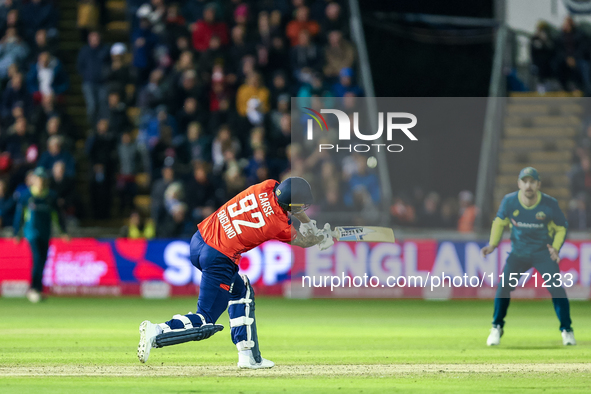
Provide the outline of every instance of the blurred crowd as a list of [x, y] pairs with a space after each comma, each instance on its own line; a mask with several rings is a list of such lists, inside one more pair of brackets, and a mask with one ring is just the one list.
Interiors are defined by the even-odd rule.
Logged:
[[575, 230], [585, 230], [591, 228], [591, 209], [588, 208], [591, 206], [591, 118], [587, 123], [577, 142], [573, 157], [573, 162], [572, 167], [568, 174], [570, 182], [570, 189], [572, 198], [569, 202], [567, 219], [569, 223], [569, 228]]
[[[548, 90], [582, 91], [587, 96], [591, 94], [591, 30], [588, 26], [576, 24], [569, 15], [564, 21], [561, 27], [557, 29], [549, 23], [543, 21], [538, 24], [535, 33], [530, 40], [530, 52], [532, 63], [532, 70], [538, 81], [537, 89], [542, 93]], [[552, 88], [558, 83], [557, 89]]]
[[[79, 1], [78, 23], [86, 45], [78, 52], [77, 71], [81, 78], [89, 130], [74, 130], [63, 109], [70, 78], [59, 60], [56, 3], [48, 0], [0, 0], [0, 78], [3, 84], [0, 137], [0, 207], [3, 227], [10, 224], [11, 201], [14, 192], [25, 185], [28, 171], [39, 165], [52, 171], [54, 186], [59, 189], [64, 212], [73, 218], [85, 215], [98, 220], [116, 217], [130, 217], [125, 235], [144, 233], [161, 237], [188, 236], [194, 231], [194, 225], [243, 188], [268, 178], [280, 179], [296, 172], [314, 171], [322, 164], [308, 161], [293, 169], [290, 160], [298, 149], [291, 141], [290, 97], [352, 97], [364, 94], [356, 83], [357, 55], [349, 34], [349, 18], [343, 0], [226, 0], [204, 1], [127, 0], [127, 16], [131, 28], [128, 42], [105, 43], [100, 32], [105, 20], [100, 14], [104, 1]], [[72, 186], [79, 167], [72, 154], [76, 142], [84, 139], [84, 158], [89, 164], [88, 190], [91, 206], [83, 207]], [[139, 191], [138, 178], [143, 174], [151, 198], [149, 213], [138, 210], [134, 203]], [[348, 186], [355, 185], [357, 175], [350, 172], [346, 177]], [[338, 163], [334, 163], [335, 171], [341, 172]]]
[[434, 192], [425, 193], [422, 188], [416, 188], [410, 193], [402, 193], [395, 197], [392, 205], [390, 211], [394, 224], [404, 226], [408, 226], [422, 228], [437, 228], [454, 230], [464, 233], [468, 233], [474, 231], [474, 225], [478, 212], [474, 202], [474, 197], [473, 193], [467, 190], [462, 191], [455, 197], [442, 198], [438, 193]]
[[59, 58], [58, 49], [58, 8], [54, 2], [46, 0], [1, 0], [0, 5], [0, 204], [0, 227], [11, 226], [16, 200], [20, 192], [27, 187], [30, 172], [37, 166], [45, 167], [52, 174], [51, 185], [59, 193], [59, 204], [65, 214], [74, 215], [79, 208], [79, 202], [74, 191], [75, 164], [71, 151], [73, 142], [80, 137], [64, 110], [64, 94], [69, 88], [69, 76]]
[[[548, 91], [558, 90], [571, 91], [579, 91], [586, 96], [591, 96], [591, 25], [587, 23], [577, 23], [568, 15], [559, 29], [544, 21], [538, 24], [535, 32], [530, 41], [530, 52], [533, 74], [537, 79], [537, 91], [542, 94]], [[569, 223], [569, 228], [575, 230], [585, 230], [591, 228], [591, 211], [588, 207], [591, 203], [591, 127], [588, 119], [581, 134], [578, 138], [573, 157], [572, 167], [569, 173], [571, 199], [568, 206], [567, 218]], [[509, 82], [511, 90], [527, 90], [518, 80], [510, 77]]]

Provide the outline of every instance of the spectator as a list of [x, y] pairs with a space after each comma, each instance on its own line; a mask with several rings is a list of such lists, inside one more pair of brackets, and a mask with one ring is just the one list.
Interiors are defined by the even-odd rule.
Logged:
[[187, 183], [186, 192], [188, 206], [192, 220], [197, 223], [201, 221], [215, 211], [220, 204], [219, 188], [215, 185], [210, 176], [207, 165], [202, 162], [199, 162], [194, 166], [193, 175]]
[[258, 173], [259, 169], [263, 167], [268, 168], [265, 149], [261, 146], [253, 149], [253, 154], [244, 170], [248, 186], [257, 183], [258, 177]]
[[127, 49], [125, 45], [121, 43], [115, 43], [110, 47], [111, 63], [106, 79], [108, 91], [118, 93], [121, 101], [128, 103], [131, 101], [132, 97], [128, 97], [126, 88], [128, 84], [132, 84], [132, 75], [131, 70], [124, 57], [127, 52]]
[[441, 227], [441, 219], [439, 211], [439, 205], [440, 199], [439, 195], [435, 192], [430, 192], [426, 197], [421, 208], [418, 213], [417, 219], [417, 223], [420, 227], [433, 228], [437, 228]]
[[161, 225], [157, 227], [157, 233], [160, 238], [178, 238], [189, 239], [195, 231], [195, 227], [189, 219], [187, 215], [188, 209], [186, 204], [181, 202], [173, 206]]
[[217, 129], [223, 122], [231, 122], [235, 117], [231, 107], [231, 103], [235, 95], [227, 85], [222, 71], [221, 70], [222, 66], [215, 66], [212, 75], [211, 89], [209, 95], [209, 107], [210, 115], [208, 125], [208, 130]]
[[176, 123], [173, 117], [166, 112], [166, 107], [164, 105], [157, 107], [157, 114], [149, 122], [146, 132], [151, 150], [152, 158], [152, 170], [158, 172], [163, 165], [166, 157], [170, 156], [173, 160], [175, 155], [173, 144], [173, 137], [176, 131]]
[[213, 3], [209, 3], [205, 8], [203, 12], [203, 19], [198, 21], [193, 29], [192, 34], [193, 48], [199, 52], [204, 52], [208, 49], [212, 37], [215, 36], [219, 37], [222, 46], [229, 44], [229, 34], [227, 26], [224, 22], [218, 22], [216, 19], [216, 10], [217, 6]]
[[353, 196], [354, 192], [360, 188], [364, 188], [371, 198], [372, 201], [375, 205], [379, 203], [381, 199], [381, 194], [379, 180], [375, 173], [369, 171], [366, 158], [361, 155], [356, 155], [355, 159], [357, 168], [355, 173], [352, 174], [348, 182], [348, 189], [344, 195], [344, 201], [347, 206], [351, 207], [354, 205]]
[[64, 137], [56, 135], [49, 138], [47, 142], [47, 151], [42, 154], [37, 165], [49, 171], [53, 168], [54, 164], [59, 161], [63, 162], [65, 166], [65, 176], [71, 178], [75, 177], [75, 161], [73, 157], [70, 153], [63, 149]]
[[577, 195], [583, 192], [587, 194], [587, 195], [591, 195], [591, 160], [589, 156], [586, 155], [581, 157], [579, 164], [575, 165], [569, 174], [571, 186], [571, 195]]
[[77, 26], [81, 33], [81, 37], [83, 41], [87, 40], [89, 32], [98, 28], [99, 23], [100, 13], [97, 2], [102, 0], [78, 0], [77, 21]]
[[257, 42], [261, 45], [267, 49], [271, 47], [272, 40], [274, 31], [271, 28], [269, 14], [267, 11], [262, 11], [258, 13], [257, 28]]
[[565, 18], [562, 28], [561, 34], [558, 40], [558, 76], [564, 90], [572, 90], [582, 88], [586, 94], [591, 94], [591, 72], [588, 57], [588, 48], [585, 42], [583, 35], [575, 25], [571, 16]]
[[456, 228], [458, 221], [458, 217], [459, 209], [458, 203], [456, 199], [450, 197], [443, 202], [441, 206], [441, 226], [445, 228]]
[[259, 125], [263, 122], [263, 117], [269, 110], [269, 101], [270, 93], [268, 89], [261, 84], [261, 78], [258, 73], [254, 73], [249, 75], [245, 84], [241, 85], [237, 92], [236, 105], [238, 114], [243, 117], [247, 117], [252, 125]]
[[22, 6], [22, 19], [25, 30], [25, 37], [29, 42], [33, 42], [35, 34], [35, 32], [41, 29], [45, 29], [51, 37], [57, 35], [58, 11], [49, 0], [32, 0]]
[[353, 70], [350, 68], [345, 68], [340, 70], [339, 75], [339, 82], [333, 86], [333, 92], [334, 96], [339, 97], [345, 97], [348, 93], [358, 97], [362, 96], [363, 92], [361, 88], [353, 83]]
[[295, 46], [299, 44], [301, 35], [299, 34], [303, 31], [307, 31], [309, 34], [309, 36], [314, 36], [318, 34], [320, 30], [319, 24], [315, 21], [309, 21], [309, 11], [308, 7], [304, 6], [299, 6], [296, 11], [296, 19], [289, 22], [286, 28], [286, 34], [291, 43], [291, 46]]
[[83, 47], [78, 54], [77, 65], [78, 72], [82, 77], [82, 89], [86, 103], [87, 119], [89, 124], [96, 124], [98, 119], [107, 116], [106, 108], [108, 91], [105, 83], [105, 77], [108, 66], [108, 61], [109, 51], [108, 47], [102, 44], [100, 34], [96, 31], [88, 33], [88, 44]]
[[225, 64], [226, 53], [221, 46], [221, 39], [217, 36], [212, 36], [209, 45], [208, 49], [201, 54], [199, 58], [198, 75], [201, 79], [205, 81], [210, 79], [213, 67], [217, 64]]
[[73, 147], [72, 139], [68, 135], [65, 129], [62, 125], [62, 121], [59, 115], [55, 114], [50, 116], [45, 125], [45, 131], [40, 139], [40, 146], [42, 151], [48, 150], [48, 140], [53, 136], [61, 136], [63, 140], [62, 141], [62, 145], [65, 151], [70, 151]]
[[405, 198], [399, 196], [394, 199], [394, 204], [390, 207], [390, 211], [394, 224], [399, 225], [403, 225], [410, 226], [414, 224], [416, 219], [416, 215], [415, 210], [413, 206], [407, 202]]
[[151, 217], [157, 227], [164, 217], [165, 212], [164, 201], [164, 195], [168, 186], [174, 182], [175, 174], [172, 165], [166, 165], [161, 170], [162, 177], [153, 183], [151, 193]]
[[196, 0], [194, 1], [188, 1], [182, 2], [181, 15], [186, 19], [187, 23], [193, 23], [203, 18], [204, 11], [206, 4], [209, 0]]
[[138, 8], [137, 15], [139, 18], [143, 18], [147, 19], [150, 23], [152, 31], [157, 35], [163, 35], [165, 27], [165, 22], [166, 6], [163, 0], [152, 0], [148, 3], [145, 3]]
[[[332, 94], [328, 88], [326, 88], [323, 80], [321, 72], [315, 72], [311, 74], [311, 79], [309, 83], [302, 84], [297, 94], [298, 98], [298, 104], [302, 107], [308, 107], [313, 106], [311, 102], [313, 97], [332, 97]], [[331, 100], [324, 100], [323, 104], [333, 101]]]
[[273, 73], [273, 77], [271, 82], [270, 93], [270, 101], [271, 109], [277, 109], [278, 100], [280, 96], [285, 95], [289, 96], [289, 91], [288, 87], [287, 78], [283, 70], [279, 70]]
[[34, 100], [38, 103], [45, 97], [51, 97], [57, 99], [69, 89], [69, 78], [60, 61], [56, 58], [51, 56], [49, 52], [46, 51], [39, 54], [37, 63], [33, 64], [27, 76], [27, 83], [29, 91], [33, 96]]
[[0, 108], [0, 116], [4, 125], [12, 123], [13, 119], [12, 115], [12, 111], [15, 105], [20, 104], [22, 106], [25, 117], [29, 115], [31, 111], [31, 98], [24, 85], [23, 80], [23, 75], [20, 73], [15, 73], [10, 80], [9, 84], [2, 93]]
[[155, 226], [153, 220], [149, 218], [144, 218], [136, 209], [130, 214], [128, 225], [123, 227], [121, 230], [121, 236], [126, 238], [135, 239], [151, 239], [155, 237], [156, 233]]
[[133, 54], [133, 65], [136, 69], [137, 77], [137, 86], [140, 87], [146, 83], [154, 66], [153, 52], [158, 41], [157, 35], [152, 32], [152, 26], [149, 20], [145, 17], [140, 16], [140, 22], [138, 28], [132, 32]]
[[186, 22], [184, 17], [180, 13], [179, 4], [175, 3], [171, 3], [168, 7], [165, 20], [165, 25], [166, 45], [168, 48], [172, 48], [180, 37], [185, 36], [187, 33]]
[[15, 64], [18, 66], [23, 64], [29, 53], [29, 48], [19, 37], [15, 28], [9, 28], [3, 37], [0, 41], [0, 79], [6, 79], [8, 75], [8, 70], [11, 65]]
[[177, 114], [176, 118], [178, 122], [178, 127], [181, 134], [186, 135], [187, 129], [189, 124], [195, 122], [202, 124], [207, 120], [205, 114], [198, 110], [198, 104], [199, 106], [197, 99], [193, 97], [186, 97], [184, 104]]
[[240, 143], [237, 139], [232, 137], [231, 131], [228, 125], [226, 124], [221, 126], [216, 137], [212, 143], [212, 150], [213, 172], [215, 174], [219, 174], [224, 167], [225, 163], [224, 151], [229, 149], [235, 153], [240, 151], [241, 147]]
[[191, 122], [187, 128], [187, 144], [185, 145], [188, 151], [187, 154], [192, 162], [211, 162], [211, 142], [209, 137], [204, 134], [201, 124], [197, 122]]
[[9, 194], [8, 189], [8, 184], [4, 179], [0, 179], [0, 228], [12, 226], [15, 207], [16, 205], [14, 198]]
[[108, 111], [109, 133], [115, 136], [121, 135], [130, 131], [132, 127], [127, 114], [127, 107], [125, 103], [121, 102], [119, 92], [115, 91], [108, 94]]
[[342, 212], [348, 209], [343, 205], [342, 200], [342, 196], [339, 190], [338, 183], [333, 181], [324, 187], [324, 192], [323, 197], [320, 204], [320, 208], [321, 212]]
[[325, 48], [325, 65], [323, 69], [325, 76], [331, 78], [337, 78], [341, 70], [345, 68], [352, 68], [354, 64], [356, 54], [353, 45], [348, 41], [344, 39], [341, 32], [337, 30], [333, 30], [328, 35], [328, 44]]
[[588, 196], [584, 193], [579, 193], [576, 197], [569, 202], [569, 207], [567, 216], [570, 229], [577, 230], [586, 230], [590, 226], [591, 222], [587, 208], [587, 202]]
[[321, 25], [321, 30], [325, 33], [331, 32], [336, 30], [341, 32], [345, 36], [349, 36], [349, 24], [348, 20], [344, 14], [340, 5], [336, 2], [332, 1], [326, 6], [323, 19]]
[[168, 107], [172, 113], [174, 112], [183, 106], [185, 101], [189, 96], [199, 100], [203, 97], [203, 91], [201, 87], [198, 83], [197, 76], [195, 70], [187, 70], [182, 73], [179, 85], [173, 86], [169, 93], [169, 100]]
[[90, 187], [92, 210], [95, 219], [106, 219], [110, 217], [111, 209], [112, 193], [111, 193], [115, 168], [115, 162], [116, 146], [112, 135], [108, 133], [109, 124], [107, 119], [100, 119], [96, 126], [96, 133], [87, 140], [87, 152], [90, 162], [92, 170], [92, 177]]
[[43, 52], [48, 52], [52, 55], [55, 55], [57, 52], [57, 48], [55, 44], [54, 40], [49, 39], [47, 35], [47, 31], [44, 29], [39, 29], [35, 34], [35, 40], [34, 44], [32, 48], [31, 57], [32, 58], [31, 62], [33, 62], [37, 59], [39, 54]]
[[8, 15], [9, 11], [15, 9], [16, 5], [13, 0], [3, 0], [0, 4], [0, 33], [4, 33], [6, 29], [6, 22]]
[[272, 152], [272, 156], [276, 159], [283, 162], [287, 161], [287, 154], [286, 149], [291, 142], [292, 137], [291, 132], [291, 115], [288, 113], [286, 113], [281, 116], [280, 121], [280, 126], [278, 130], [272, 130], [272, 134], [269, 139], [269, 151]]
[[159, 69], [155, 69], [150, 74], [149, 82], [140, 92], [138, 96], [138, 106], [141, 111], [141, 117], [144, 118], [151, 116], [156, 107], [165, 102], [165, 95], [164, 88], [162, 85], [163, 72]]
[[[69, 126], [67, 115], [61, 112], [57, 106], [56, 99], [52, 94], [40, 96], [41, 100], [40, 105], [33, 106], [31, 117], [31, 122], [34, 126], [37, 133], [43, 131], [49, 118], [56, 116], [60, 117], [63, 125], [64, 134], [66, 134], [73, 138], [75, 138], [77, 134]], [[46, 137], [42, 135], [39, 137], [43, 138]], [[39, 95], [35, 96], [39, 98]]]
[[226, 190], [228, 195], [236, 195], [242, 191], [246, 186], [246, 180], [242, 173], [242, 169], [239, 162], [236, 158], [236, 154], [234, 150], [230, 147], [223, 151], [225, 169], [223, 173], [223, 179], [226, 185]]
[[11, 28], [15, 28], [19, 36], [26, 38], [24, 35], [25, 31], [24, 26], [20, 17], [19, 9], [13, 8], [8, 11], [5, 18], [0, 19], [1, 31], [3, 37], [7, 29]]
[[124, 132], [121, 136], [121, 140], [117, 148], [119, 167], [116, 188], [119, 196], [120, 204], [120, 211], [122, 215], [128, 210], [133, 209], [133, 200], [137, 192], [137, 187], [135, 179], [141, 165], [141, 158], [139, 149], [133, 140], [129, 132]]
[[272, 45], [269, 51], [268, 68], [271, 72], [279, 70], [284, 70], [288, 69], [290, 64], [289, 53], [286, 47], [285, 42], [282, 37], [278, 36], [272, 38], [271, 45]]
[[302, 30], [299, 34], [298, 44], [291, 49], [290, 60], [291, 58], [291, 65], [295, 78], [301, 83], [309, 83], [311, 75], [315, 70], [320, 70], [322, 61], [321, 54], [317, 46], [311, 42], [310, 35], [307, 30]]
[[62, 161], [56, 161], [51, 170], [52, 176], [50, 180], [50, 189], [54, 190], [57, 194], [57, 204], [62, 214], [69, 218], [75, 217], [77, 213], [75, 199], [75, 188], [74, 179], [66, 176], [66, 164]]
[[10, 190], [14, 190], [14, 187], [21, 183], [25, 178], [27, 171], [34, 167], [39, 155], [39, 150], [34, 135], [33, 129], [28, 124], [25, 118], [21, 116], [16, 118], [14, 124], [7, 129], [7, 136], [0, 140], [0, 152], [4, 152], [2, 155], [4, 168], [10, 170], [9, 174]]
[[465, 190], [459, 193], [459, 201], [460, 207], [458, 225], [458, 231], [465, 233], [472, 232], [474, 229], [474, 223], [478, 212], [477, 208], [474, 204], [473, 200], [474, 200], [472, 192]]
[[[530, 49], [532, 61], [533, 72], [538, 76], [540, 85], [550, 78], [553, 77], [553, 63], [556, 53], [555, 43], [551, 36], [550, 27], [547, 22], [539, 22], [535, 32], [530, 41]], [[545, 91], [545, 88], [541, 88]]]

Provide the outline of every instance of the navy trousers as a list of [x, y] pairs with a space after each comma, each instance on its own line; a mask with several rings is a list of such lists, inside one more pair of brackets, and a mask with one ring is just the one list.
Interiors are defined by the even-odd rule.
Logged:
[[[238, 273], [239, 267], [229, 258], [214, 248], [205, 243], [198, 230], [192, 237], [190, 245], [190, 259], [192, 264], [202, 272], [199, 296], [197, 306], [197, 313], [202, 315], [207, 323], [215, 323], [228, 306], [230, 300], [236, 301], [246, 296], [246, 285]], [[247, 329], [243, 326], [232, 329], [232, 341], [236, 343], [247, 340]], [[165, 323], [173, 329], [180, 329], [185, 326], [179, 319], [173, 319]], [[195, 328], [203, 325], [201, 320], [197, 315], [190, 314], [186, 315]], [[229, 316], [234, 318], [239, 316]]]
[[27, 238], [29, 243], [32, 255], [33, 261], [31, 288], [37, 290], [38, 292], [42, 292], [43, 286], [42, 281], [44, 268], [46, 264], [48, 250], [49, 244], [49, 239], [39, 238]]
[[[494, 306], [493, 325], [499, 325], [503, 327], [505, 323], [505, 319], [510, 301], [510, 293], [516, 288], [509, 285], [509, 278], [511, 273], [521, 274], [533, 267], [542, 275], [548, 274], [552, 275], [552, 280], [546, 283], [548, 290], [552, 296], [552, 300], [556, 314], [560, 322], [560, 330], [571, 330], [571, 326], [570, 307], [566, 292], [562, 286], [558, 286], [558, 281], [554, 279], [553, 275], [560, 272], [558, 264], [551, 259], [548, 251], [541, 251], [528, 256], [518, 256], [512, 253], [509, 254], [504, 269], [504, 283], [499, 283], [495, 297]], [[547, 275], [545, 279], [538, 279], [538, 286], [541, 286], [543, 281], [548, 278]], [[516, 278], [520, 279], [519, 274]]]

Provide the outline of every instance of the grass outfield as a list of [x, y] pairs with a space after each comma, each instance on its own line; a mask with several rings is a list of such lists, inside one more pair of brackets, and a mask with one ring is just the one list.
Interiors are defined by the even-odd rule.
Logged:
[[196, 299], [149, 300], [130, 298], [108, 299], [53, 298], [34, 306], [23, 299], [0, 299], [0, 393], [123, 393], [282, 392], [318, 392], [483, 393], [506, 392], [591, 393], [591, 302], [572, 302], [571, 307], [578, 346], [563, 347], [551, 301], [512, 301], [502, 346], [490, 348], [485, 345], [492, 314], [492, 301], [352, 300], [294, 300], [257, 298], [257, 318], [263, 356], [276, 362], [277, 366], [270, 370], [242, 371], [236, 369], [237, 355], [230, 338], [227, 314], [219, 319], [227, 328], [208, 340], [153, 350], [146, 365], [140, 364], [136, 356], [139, 323], [146, 318], [159, 323], [178, 313], [185, 313], [195, 308]]

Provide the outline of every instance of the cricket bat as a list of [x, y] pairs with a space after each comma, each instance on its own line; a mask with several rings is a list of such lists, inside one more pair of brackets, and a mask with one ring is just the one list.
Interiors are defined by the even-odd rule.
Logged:
[[332, 236], [338, 241], [361, 242], [387, 242], [394, 243], [395, 239], [393, 231], [391, 228], [383, 227], [361, 226], [336, 226], [332, 232]]

